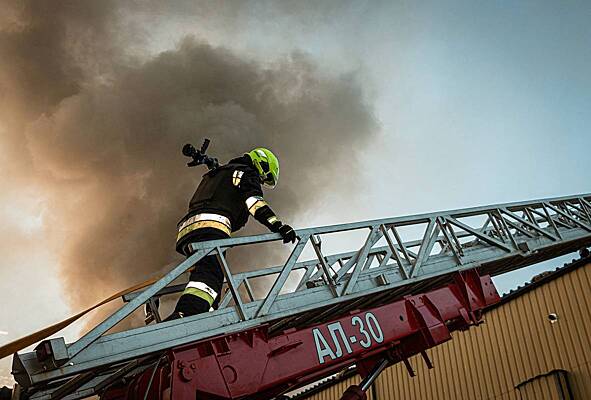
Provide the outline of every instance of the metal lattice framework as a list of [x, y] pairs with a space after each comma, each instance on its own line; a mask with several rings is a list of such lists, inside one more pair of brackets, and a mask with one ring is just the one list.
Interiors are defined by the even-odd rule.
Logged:
[[[230, 248], [279, 241], [278, 233], [197, 243], [192, 245], [196, 253], [177, 266], [149, 288], [126, 297], [126, 304], [100, 324], [74, 343], [68, 344], [61, 338], [48, 341], [54, 357], [43, 362], [38, 361], [35, 353], [16, 354], [13, 363], [15, 378], [32, 399], [83, 398], [99, 392], [111, 382], [144, 367], [143, 361], [164, 350], [206, 338], [267, 324], [271, 332], [307, 326], [353, 310], [388, 303], [405, 295], [445, 285], [456, 272], [476, 268], [483, 274], [496, 275], [575, 251], [591, 245], [591, 194], [496, 205], [298, 230], [298, 239], [284, 265], [233, 274], [223, 252]], [[112, 334], [105, 333], [144, 304], [159, 296], [179, 291], [181, 287], [168, 285], [207, 255], [217, 255], [224, 271], [227, 290], [217, 311], [170, 322], [156, 324]], [[323, 254], [322, 236], [349, 231], [368, 232], [358, 250], [339, 254]], [[255, 298], [251, 284], [258, 279], [272, 279], [274, 283], [263, 298]], [[311, 247], [316, 256], [313, 260], [298, 261], [306, 246]], [[289, 285], [296, 276], [299, 283]]]

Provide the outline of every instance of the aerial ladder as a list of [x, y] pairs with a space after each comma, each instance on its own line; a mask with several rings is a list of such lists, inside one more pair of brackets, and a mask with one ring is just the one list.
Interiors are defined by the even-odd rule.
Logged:
[[[240, 237], [191, 244], [195, 253], [151, 285], [124, 295], [124, 305], [75, 342], [67, 344], [63, 338], [43, 339], [33, 352], [14, 353], [12, 370], [19, 387], [13, 398], [36, 400], [62, 399], [71, 400], [98, 396], [103, 400], [163, 399], [185, 400], [287, 399], [290, 391], [353, 367], [362, 378], [360, 384], [352, 386], [342, 395], [345, 400], [365, 399], [367, 390], [383, 369], [394, 363], [403, 362], [412, 376], [414, 372], [408, 358], [418, 354], [432, 367], [426, 350], [450, 339], [453, 331], [467, 329], [482, 322], [482, 310], [500, 300], [491, 277], [591, 246], [591, 194], [586, 194], [391, 218], [297, 230], [298, 240], [283, 265], [233, 273], [225, 254], [226, 249], [248, 246], [265, 246], [282, 238], [277, 234]], [[225, 290], [218, 309], [212, 312], [162, 323], [156, 305], [160, 297], [180, 292], [184, 287], [173, 282], [207, 255], [216, 255], [225, 274]], [[354, 232], [362, 238], [355, 251], [328, 255], [323, 245], [334, 234]], [[112, 328], [143, 305], [155, 323], [122, 332], [109, 333]], [[262, 295], [252, 288], [260, 279], [272, 283]], [[300, 260], [306, 248], [312, 259]]]

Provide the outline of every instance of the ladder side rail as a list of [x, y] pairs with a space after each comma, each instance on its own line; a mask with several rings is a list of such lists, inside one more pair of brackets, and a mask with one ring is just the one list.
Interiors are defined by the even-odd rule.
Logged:
[[[269, 234], [249, 237], [242, 237], [208, 242], [194, 243], [193, 248], [198, 251], [191, 257], [176, 267], [163, 278], [135, 298], [80, 339], [69, 346], [68, 351], [70, 358], [76, 355], [99, 338], [108, 330], [142, 304], [150, 297], [192, 266], [203, 256], [210, 253], [216, 246], [230, 247], [247, 244], [267, 242], [280, 239], [280, 234]], [[444, 217], [450, 223], [462, 229], [482, 242], [503, 249], [508, 253], [521, 253], [484, 233], [477, 228], [472, 228], [458, 221], [459, 218], [488, 214], [494, 211], [490, 206], [485, 206], [447, 212], [442, 212], [384, 219], [372, 221], [297, 230], [299, 235], [307, 235], [341, 232], [384, 224], [400, 226], [427, 223], [437, 217]], [[581, 195], [526, 202], [511, 203], [499, 206], [511, 211], [518, 211], [526, 206], [535, 207], [549, 208], [559, 215], [554, 221], [558, 221], [561, 217], [572, 224], [560, 223], [564, 231], [572, 230], [578, 227], [589, 230], [589, 227], [561, 210], [551, 205], [566, 201], [577, 201], [586, 202], [591, 199], [591, 195]], [[428, 263], [430, 256], [424, 251], [422, 256], [428, 259], [422, 262]], [[458, 267], [457, 265], [449, 266], [449, 272]], [[360, 264], [357, 280], [364, 263]], [[497, 256], [498, 259], [511, 257]], [[431, 241], [438, 236], [432, 235]], [[353, 293], [353, 286], [350, 286]]]

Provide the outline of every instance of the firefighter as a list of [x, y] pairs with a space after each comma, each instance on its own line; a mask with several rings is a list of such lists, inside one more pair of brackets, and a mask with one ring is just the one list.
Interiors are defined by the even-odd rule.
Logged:
[[[240, 157], [232, 159], [225, 165], [216, 168], [205, 174], [189, 204], [189, 211], [179, 223], [176, 250], [188, 258], [192, 253], [189, 244], [196, 242], [229, 238], [232, 233], [237, 231], [245, 225], [250, 215], [270, 230], [281, 235], [284, 243], [295, 242], [296, 234], [292, 227], [282, 222], [264, 199], [261, 184], [271, 188], [276, 186], [279, 176], [279, 162], [275, 155], [267, 148], [257, 148]], [[173, 312], [166, 320], [170, 320], [206, 312], [213, 308], [218, 308], [224, 276], [216, 255], [210, 255], [201, 259], [191, 273], [189, 281]]]

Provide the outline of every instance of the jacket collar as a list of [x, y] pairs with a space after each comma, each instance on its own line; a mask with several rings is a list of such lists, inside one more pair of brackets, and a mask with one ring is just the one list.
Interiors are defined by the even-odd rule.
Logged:
[[242, 155], [244, 156], [234, 158], [229, 161], [228, 164], [241, 164], [246, 165], [252, 168], [254, 168], [254, 163], [253, 165], [252, 161], [249, 156], [245, 155]]

